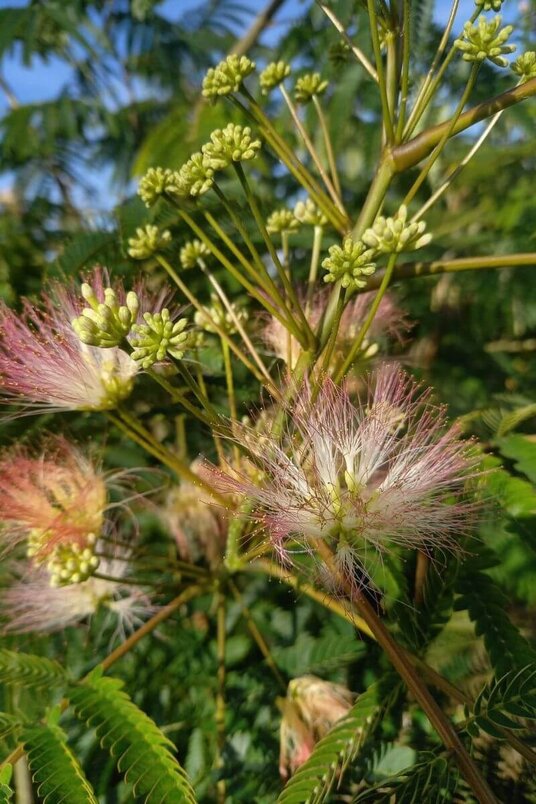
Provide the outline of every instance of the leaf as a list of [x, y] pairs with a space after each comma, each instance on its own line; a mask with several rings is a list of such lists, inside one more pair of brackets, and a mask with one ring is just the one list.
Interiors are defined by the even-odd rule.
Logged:
[[13, 684], [20, 686], [30, 687], [53, 686], [63, 683], [67, 680], [67, 673], [56, 661], [46, 658], [29, 654], [19, 653], [5, 649], [0, 649], [0, 683]]
[[3, 740], [8, 736], [18, 731], [22, 726], [21, 721], [16, 717], [8, 713], [0, 712], [0, 739]]
[[12, 773], [12, 766], [8, 763], [0, 772], [0, 804], [10, 804], [14, 792], [10, 786], [10, 784]]
[[133, 703], [123, 689], [123, 682], [117, 679], [103, 677], [97, 673], [92, 673], [86, 680], [71, 688], [69, 694], [76, 716], [95, 729], [101, 744], [116, 759], [118, 770], [124, 775], [125, 781], [132, 785], [134, 796], [146, 795], [146, 802], [186, 802], [194, 804], [195, 796], [186, 774], [172, 754], [175, 748], [172, 742], [165, 736], [151, 719]]
[[[514, 668], [518, 669], [536, 661], [536, 652], [509, 619], [507, 613], [509, 601], [503, 591], [490, 576], [478, 569], [479, 557], [465, 562], [457, 584], [457, 590], [462, 595], [455, 601], [455, 609], [460, 610], [467, 609], [471, 620], [475, 623], [476, 635], [484, 637], [484, 643], [492, 664], [498, 673], [502, 674]], [[489, 559], [489, 554], [484, 554], [484, 560]]]
[[345, 717], [339, 721], [317, 745], [309, 758], [297, 771], [288, 782], [277, 800], [282, 804], [319, 804], [325, 801], [333, 784], [339, 773], [343, 773], [348, 764], [354, 759], [364, 741], [374, 728], [392, 701], [398, 686], [391, 683], [391, 695], [385, 695], [386, 684], [384, 680], [372, 685], [360, 695], [356, 703]]
[[517, 471], [524, 474], [534, 483], [536, 483], [536, 442], [523, 435], [513, 434], [506, 437], [497, 439], [495, 442], [499, 449], [502, 455], [514, 461], [514, 465]]
[[446, 758], [433, 756], [431, 760], [424, 760], [411, 768], [382, 781], [359, 794], [353, 800], [353, 804], [364, 802], [372, 802], [378, 804], [394, 801], [398, 804], [415, 804], [415, 802], [432, 802], [436, 804], [451, 804], [457, 783], [457, 774], [450, 767]]
[[275, 649], [273, 656], [277, 666], [291, 676], [296, 676], [311, 672], [315, 672], [341, 666], [342, 664], [351, 662], [364, 653], [364, 647], [352, 633], [349, 637], [340, 635], [328, 635], [317, 639], [306, 633], [301, 633], [291, 647]]
[[465, 722], [465, 727], [471, 734], [471, 727], [475, 725], [496, 737], [498, 732], [493, 726], [505, 727], [512, 729], [524, 728], [524, 724], [518, 722], [515, 718], [536, 719], [536, 663], [532, 663], [518, 671], [514, 670], [506, 673], [498, 680], [494, 679], [483, 688], [477, 697], [471, 714]]
[[98, 804], [98, 801], [77, 760], [66, 744], [66, 735], [59, 726], [50, 724], [26, 730], [23, 735], [23, 741], [33, 779], [39, 796], [46, 804], [57, 804], [64, 801], [70, 804]]
[[58, 267], [66, 274], [71, 276], [76, 274], [85, 267], [91, 267], [100, 257], [102, 258], [109, 248], [117, 243], [117, 235], [113, 232], [102, 232], [88, 232], [80, 234], [73, 239], [65, 248], [58, 260]]

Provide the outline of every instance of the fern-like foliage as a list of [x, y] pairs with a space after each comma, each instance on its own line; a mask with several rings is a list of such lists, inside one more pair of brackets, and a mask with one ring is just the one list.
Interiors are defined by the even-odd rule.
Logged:
[[18, 718], [10, 714], [4, 712], [0, 712], [0, 739], [3, 740], [9, 735], [18, 732], [22, 726], [22, 724]]
[[471, 620], [475, 623], [476, 634], [483, 636], [486, 649], [492, 664], [498, 675], [502, 676], [513, 668], [520, 669], [531, 663], [536, 662], [536, 652], [510, 620], [507, 613], [509, 602], [507, 597], [493, 579], [484, 572], [477, 569], [479, 558], [465, 562], [463, 571], [458, 579], [457, 590], [461, 595], [456, 601], [455, 607], [459, 610], [467, 610]]
[[10, 785], [12, 770], [12, 765], [6, 765], [0, 772], [0, 804], [11, 804], [13, 797], [13, 791]]
[[278, 798], [279, 804], [320, 804], [325, 801], [335, 780], [341, 776], [347, 766], [356, 756], [365, 739], [372, 732], [392, 701], [396, 691], [391, 684], [391, 695], [385, 695], [386, 683], [381, 681], [372, 685], [361, 695], [346, 717], [342, 718], [317, 745], [308, 760], [303, 764], [289, 781]]
[[49, 687], [64, 683], [67, 679], [67, 673], [58, 662], [42, 657], [30, 654], [18, 653], [4, 649], [0, 649], [0, 683], [14, 683], [18, 686], [31, 687]]
[[88, 725], [94, 727], [102, 745], [117, 761], [118, 769], [133, 788], [134, 796], [146, 795], [146, 802], [162, 802], [195, 804], [195, 795], [184, 771], [172, 754], [174, 747], [152, 720], [133, 703], [122, 688], [121, 680], [103, 677], [100, 672], [93, 672], [86, 680], [71, 688], [68, 694], [77, 717]]
[[23, 735], [23, 741], [29, 765], [38, 795], [45, 804], [56, 804], [63, 801], [73, 804], [98, 804], [98, 801], [77, 760], [66, 743], [66, 735], [58, 725], [50, 724], [26, 730]]
[[516, 718], [536, 720], [536, 664], [531, 664], [518, 671], [510, 671], [497, 680], [493, 680], [482, 689], [474, 703], [473, 710], [464, 724], [468, 732], [474, 736], [478, 735], [479, 728], [496, 737], [502, 737], [502, 733], [497, 731], [497, 726], [512, 729], [524, 728], [524, 724], [519, 722]]
[[394, 800], [398, 804], [414, 804], [419, 801], [437, 804], [451, 804], [458, 781], [458, 774], [444, 757], [433, 756], [425, 759], [410, 768], [380, 782], [357, 795], [353, 800], [353, 804], [364, 802], [373, 802], [377, 804], [384, 802], [388, 804]]

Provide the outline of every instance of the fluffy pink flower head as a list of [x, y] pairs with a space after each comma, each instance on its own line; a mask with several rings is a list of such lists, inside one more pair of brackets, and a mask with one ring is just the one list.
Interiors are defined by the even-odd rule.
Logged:
[[102, 572], [117, 579], [113, 581], [90, 577], [80, 583], [56, 587], [51, 586], [49, 574], [42, 566], [24, 566], [18, 561], [14, 568], [15, 581], [0, 594], [2, 614], [5, 621], [2, 629], [4, 633], [42, 632], [48, 633], [74, 626], [96, 614], [102, 607], [117, 621], [116, 635], [123, 637], [125, 632], [137, 627], [154, 609], [145, 591], [140, 587], [123, 581], [128, 571], [127, 556], [102, 558], [101, 568]]
[[98, 568], [99, 560], [95, 553], [95, 546], [106, 525], [107, 490], [104, 478], [81, 453], [64, 439], [59, 438], [42, 455], [37, 458], [20, 448], [3, 456], [0, 461], [0, 520], [2, 524], [1, 538], [4, 544], [4, 551], [10, 551], [22, 542], [26, 543], [27, 555], [35, 567], [46, 567], [51, 585], [56, 586], [71, 583], [78, 583], [91, 575]]
[[[404, 334], [410, 327], [410, 322], [404, 313], [396, 304], [388, 293], [382, 299], [367, 338], [363, 344], [361, 352], [364, 358], [372, 358], [378, 351], [378, 341], [384, 339], [396, 340], [402, 342]], [[375, 294], [371, 292], [360, 294], [346, 306], [339, 325], [335, 349], [337, 353], [344, 352], [355, 339], [365, 319]], [[277, 357], [285, 362], [290, 370], [294, 368], [302, 350], [300, 344], [276, 318], [269, 318], [262, 334], [264, 341]], [[309, 323], [313, 329], [317, 327], [325, 310], [329, 293], [321, 292], [315, 298], [308, 316]]]
[[[104, 410], [113, 408], [131, 393], [138, 366], [125, 351], [117, 347], [103, 349], [84, 344], [72, 328], [72, 321], [83, 311], [84, 301], [74, 286], [53, 283], [47, 293], [42, 293], [41, 304], [37, 306], [25, 300], [21, 315], [4, 305], [0, 305], [0, 401], [20, 404], [37, 410], [44, 407], [56, 410]], [[88, 280], [100, 298], [104, 298], [105, 277], [100, 269], [96, 269]], [[118, 286], [116, 290], [121, 299], [126, 295]]]
[[467, 476], [476, 474], [475, 463], [465, 443], [459, 440], [459, 428], [446, 426], [444, 410], [431, 405], [429, 391], [420, 392], [415, 382], [394, 365], [384, 365], [372, 376], [367, 397], [354, 406], [346, 391], [326, 380], [314, 399], [307, 384], [289, 415], [292, 426], [289, 434], [277, 440], [266, 437], [260, 442], [247, 430], [240, 436], [264, 474], [264, 483], [256, 485], [245, 478], [238, 481], [216, 469], [211, 470], [216, 484], [223, 490], [240, 489], [253, 503], [255, 517], [269, 533], [272, 543], [283, 559], [290, 561], [291, 552], [314, 552], [316, 540], [324, 540], [334, 554], [340, 569], [349, 580], [368, 575], [367, 568], [396, 546], [414, 548], [425, 552], [456, 549], [458, 537], [467, 527], [474, 505], [465, 499]]
[[312, 675], [307, 675], [290, 680], [288, 687], [286, 699], [280, 702], [283, 715], [280, 728], [280, 772], [283, 779], [293, 774], [310, 756], [317, 742], [323, 738], [338, 721], [348, 713], [355, 697], [347, 688], [339, 684], [325, 681]]

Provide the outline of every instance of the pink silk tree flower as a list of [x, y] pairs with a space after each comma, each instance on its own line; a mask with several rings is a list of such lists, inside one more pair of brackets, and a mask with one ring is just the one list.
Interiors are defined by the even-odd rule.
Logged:
[[13, 568], [14, 580], [0, 595], [3, 623], [1, 630], [5, 633], [18, 633], [35, 632], [49, 633], [77, 625], [93, 616], [102, 608], [117, 622], [116, 635], [122, 639], [126, 631], [131, 631], [156, 610], [142, 587], [128, 583], [128, 556], [119, 556], [102, 559], [101, 568], [104, 573], [118, 579], [114, 581], [91, 577], [79, 583], [66, 586], [55, 587], [50, 585], [50, 576], [44, 568], [16, 562]]
[[27, 556], [34, 566], [46, 568], [51, 586], [82, 582], [98, 568], [99, 560], [95, 553], [96, 543], [109, 526], [106, 514], [109, 504], [105, 478], [86, 457], [65, 439], [59, 438], [51, 442], [40, 456], [35, 457], [22, 447], [9, 451], [0, 458], [0, 552], [14, 551], [20, 543], [25, 543]]
[[[118, 347], [103, 349], [82, 343], [72, 326], [72, 322], [83, 310], [84, 302], [73, 287], [54, 283], [47, 293], [42, 293], [41, 304], [37, 306], [25, 299], [20, 315], [4, 304], [0, 305], [0, 401], [20, 405], [31, 410], [50, 409], [54, 411], [75, 410], [91, 411], [112, 409], [131, 393], [138, 366], [124, 350]], [[102, 272], [98, 270], [93, 273], [91, 280], [98, 293], [104, 294]]]
[[283, 779], [293, 774], [309, 758], [315, 746], [351, 708], [356, 696], [343, 685], [326, 681], [312, 675], [305, 675], [291, 680], [288, 685], [286, 698], [279, 702], [283, 714], [280, 729], [280, 772]]
[[214, 483], [221, 491], [241, 491], [253, 504], [253, 514], [284, 561], [291, 563], [292, 552], [314, 554], [319, 539], [329, 547], [347, 581], [369, 577], [366, 568], [395, 548], [415, 548], [424, 552], [456, 550], [459, 536], [466, 532], [476, 506], [465, 497], [467, 480], [477, 474], [477, 464], [467, 443], [460, 440], [459, 427], [447, 427], [444, 410], [431, 404], [429, 391], [421, 392], [416, 383], [397, 367], [388, 363], [371, 375], [367, 396], [354, 405], [345, 389], [338, 388], [328, 378], [315, 398], [306, 383], [289, 413], [289, 431], [280, 438], [258, 437], [246, 428], [234, 437], [246, 446], [265, 480], [257, 485], [246, 478], [238, 479], [214, 467], [211, 472]]
[[[402, 343], [406, 332], [410, 329], [411, 323], [406, 315], [395, 302], [391, 295], [387, 294], [382, 298], [375, 318], [360, 352], [364, 358], [373, 357], [378, 351], [378, 342], [386, 339]], [[345, 353], [357, 336], [375, 296], [375, 292], [361, 293], [347, 305], [340, 321], [335, 348], [335, 355]], [[277, 319], [269, 317], [262, 331], [262, 339], [275, 356], [284, 361], [290, 369], [294, 368], [302, 352], [300, 344]], [[308, 320], [311, 327], [316, 329], [326, 308], [329, 293], [321, 292], [316, 295], [308, 315]]]

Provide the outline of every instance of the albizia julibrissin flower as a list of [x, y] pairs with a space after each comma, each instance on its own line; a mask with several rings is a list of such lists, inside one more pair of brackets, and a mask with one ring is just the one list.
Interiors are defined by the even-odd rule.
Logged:
[[282, 777], [286, 778], [294, 773], [310, 756], [317, 742], [323, 738], [338, 721], [348, 713], [355, 698], [354, 694], [342, 685], [325, 681], [313, 675], [306, 675], [291, 680], [288, 685], [286, 698], [279, 702], [283, 715], [280, 728], [280, 762], [279, 769]]
[[48, 443], [42, 454], [35, 456], [21, 447], [6, 452], [0, 460], [0, 553], [12, 552], [23, 542], [32, 566], [46, 568], [50, 585], [57, 586], [84, 581], [97, 569], [100, 560], [95, 553], [98, 540], [109, 529], [110, 523], [107, 519], [108, 495], [105, 478], [84, 455], [63, 437]]
[[251, 500], [254, 516], [267, 531], [274, 546], [283, 559], [290, 561], [293, 550], [313, 553], [319, 539], [327, 543], [347, 581], [367, 576], [367, 563], [398, 546], [418, 549], [426, 552], [456, 549], [459, 535], [465, 532], [476, 506], [465, 497], [467, 478], [476, 474], [476, 460], [467, 444], [459, 439], [459, 428], [446, 426], [444, 410], [431, 404], [429, 391], [420, 391], [416, 383], [396, 366], [385, 365], [372, 375], [367, 396], [354, 405], [346, 391], [326, 379], [315, 399], [308, 385], [304, 387], [293, 408], [288, 411], [291, 425], [287, 434], [279, 439], [255, 437], [254, 433], [245, 429], [237, 436], [248, 449], [264, 475], [265, 481], [257, 486], [245, 478], [239, 481], [213, 467], [210, 473], [220, 490], [239, 490]]
[[14, 581], [0, 593], [0, 601], [3, 621], [1, 629], [4, 633], [42, 632], [48, 633], [74, 626], [96, 614], [102, 608], [118, 621], [116, 631], [120, 637], [137, 626], [156, 610], [142, 587], [128, 583], [128, 556], [123, 555], [102, 559], [101, 572], [118, 579], [114, 581], [91, 577], [79, 583], [60, 587], [51, 587], [48, 573], [44, 568], [17, 562], [12, 566]]
[[[74, 286], [54, 283], [47, 293], [42, 294], [40, 306], [25, 300], [21, 314], [13, 311], [4, 304], [0, 304], [0, 401], [18, 404], [39, 410], [44, 407], [57, 411], [68, 410], [104, 410], [113, 408], [130, 394], [138, 367], [126, 352], [118, 347], [103, 349], [83, 344], [70, 323], [82, 312], [85, 302]], [[89, 281], [103, 293], [103, 274], [97, 269]]]

